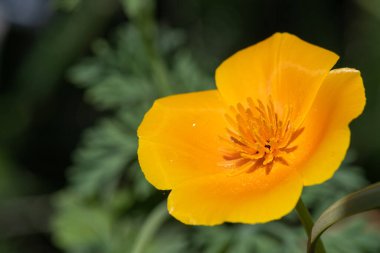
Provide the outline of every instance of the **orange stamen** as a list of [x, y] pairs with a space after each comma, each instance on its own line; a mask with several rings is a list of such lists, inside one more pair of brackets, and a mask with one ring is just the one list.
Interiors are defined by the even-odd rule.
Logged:
[[249, 97], [245, 108], [242, 103], [238, 103], [235, 107], [230, 107], [230, 113], [225, 116], [229, 126], [226, 130], [227, 136], [221, 138], [228, 146], [223, 149], [223, 156], [226, 167], [234, 167], [249, 173], [257, 169], [262, 167], [266, 169], [266, 173], [270, 173], [275, 163], [289, 166], [286, 156], [296, 150], [298, 146], [292, 144], [304, 131], [304, 127], [296, 128], [292, 125], [292, 108], [286, 106], [281, 115], [277, 113], [271, 98], [266, 106], [262, 101], [258, 100], [255, 102]]

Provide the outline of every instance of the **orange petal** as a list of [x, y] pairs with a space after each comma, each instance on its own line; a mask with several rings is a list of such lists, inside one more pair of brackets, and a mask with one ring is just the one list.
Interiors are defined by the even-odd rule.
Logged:
[[140, 165], [148, 181], [156, 187], [160, 189], [170, 189], [175, 185], [185, 180], [220, 172], [220, 168], [216, 167], [222, 158], [219, 152], [219, 137], [225, 130], [224, 105], [218, 92], [214, 90], [209, 91], [170, 96], [157, 100], [149, 111], [145, 116], [138, 130], [139, 141], [138, 154]]
[[297, 166], [303, 178], [305, 185], [312, 185], [321, 183], [331, 178], [334, 173], [338, 168], [344, 158], [350, 142], [350, 132], [348, 125], [351, 121], [362, 113], [365, 103], [365, 95], [363, 83], [359, 71], [347, 68], [332, 70], [323, 83], [320, 89], [308, 115], [305, 122], [305, 131], [300, 137], [300, 142], [297, 156], [302, 157]]
[[338, 56], [332, 52], [306, 42], [293, 35], [286, 33], [277, 33], [263, 41], [236, 53], [221, 64], [216, 71], [216, 82], [218, 89], [225, 100], [229, 103], [233, 105], [246, 100], [247, 97], [251, 97], [255, 101], [259, 99], [265, 102], [271, 95], [274, 102], [281, 107], [281, 105], [289, 105], [296, 109], [293, 116], [297, 118], [310, 108], [312, 102], [323, 80], [337, 60]]
[[189, 181], [174, 188], [171, 192], [168, 199], [168, 210], [174, 217], [184, 223], [194, 225], [216, 225], [225, 222], [230, 222], [249, 223], [249, 224], [266, 222], [280, 218], [289, 213], [295, 206], [300, 196], [302, 189], [302, 180], [297, 171], [284, 165], [282, 168], [273, 168], [269, 174], [263, 169], [258, 169], [250, 173], [233, 174], [228, 172]]

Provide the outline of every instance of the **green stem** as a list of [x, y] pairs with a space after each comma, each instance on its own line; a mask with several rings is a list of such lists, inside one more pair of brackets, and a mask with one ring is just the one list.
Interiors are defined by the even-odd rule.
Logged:
[[168, 71], [163, 59], [157, 49], [155, 42], [154, 33], [157, 28], [154, 19], [151, 17], [146, 17], [144, 21], [145, 22], [141, 22], [140, 27], [146, 50], [150, 59], [150, 63], [153, 77], [157, 86], [160, 96], [167, 96], [173, 93], [170, 84]]
[[166, 219], [168, 217], [166, 207], [166, 202], [162, 202], [154, 208], [147, 218], [137, 237], [136, 241], [133, 248], [132, 253], [140, 253], [144, 252], [144, 248], [147, 244], [148, 245], [155, 233]]
[[[301, 198], [300, 198], [296, 206], [296, 210], [299, 218], [304, 228], [309, 240], [310, 240], [311, 231], [313, 227], [314, 223], [312, 217], [307, 208], [304, 204]], [[308, 252], [311, 253], [326, 253], [323, 243], [322, 242], [320, 238], [316, 244], [315, 252], [313, 248], [308, 248]]]
[[151, 60], [150, 59], [153, 74], [155, 81], [156, 79], [156, 84], [159, 91], [160, 96], [167, 96], [173, 93], [169, 83], [169, 77], [168, 72], [163, 60], [156, 50], [151, 42], [147, 42], [147, 47], [150, 52], [150, 56]]
[[172, 88], [170, 84], [169, 72], [166, 65], [164, 60], [159, 51], [157, 47], [156, 39], [157, 29], [157, 25], [154, 16], [155, 5], [155, 1], [151, 0], [124, 0], [122, 2], [126, 14], [138, 28], [141, 34], [143, 40], [144, 46], [148, 56], [154, 82], [157, 88], [160, 97], [171, 95], [173, 92]]

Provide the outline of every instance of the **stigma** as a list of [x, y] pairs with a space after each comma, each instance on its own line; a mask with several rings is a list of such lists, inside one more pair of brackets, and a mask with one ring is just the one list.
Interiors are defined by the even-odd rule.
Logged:
[[231, 106], [229, 111], [225, 116], [227, 122], [226, 135], [220, 138], [224, 141], [222, 152], [224, 167], [231, 167], [250, 173], [260, 168], [264, 168], [268, 174], [272, 169], [275, 163], [279, 163], [286, 166], [289, 166], [288, 158], [290, 153], [294, 152], [298, 147], [293, 143], [302, 133], [305, 128], [293, 126], [292, 108], [288, 106], [281, 108], [281, 111], [277, 112], [271, 99], [269, 97], [267, 105], [260, 100], [254, 101], [248, 97], [245, 104], [239, 103], [235, 106]]

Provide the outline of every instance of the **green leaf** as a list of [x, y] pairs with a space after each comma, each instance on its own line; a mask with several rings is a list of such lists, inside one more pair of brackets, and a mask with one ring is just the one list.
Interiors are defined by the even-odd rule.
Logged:
[[99, 125], [86, 131], [81, 148], [78, 149], [74, 155], [74, 166], [70, 168], [69, 178], [74, 186], [81, 194], [89, 196], [99, 192], [106, 192], [107, 187], [112, 187], [116, 184], [127, 164], [136, 157], [137, 140], [134, 132], [129, 134], [124, 126], [115, 120], [103, 120]]
[[379, 1], [365, 0], [356, 0], [356, 2], [359, 6], [370, 14], [374, 16], [379, 19], [380, 19], [380, 3]]
[[187, 39], [186, 34], [183, 30], [170, 28], [168, 27], [163, 26], [161, 27], [160, 28], [160, 32], [157, 38], [158, 49], [163, 56], [168, 56], [168, 57], [172, 56], [173, 52], [175, 54], [179, 50], [181, 46], [183, 47]]
[[140, 103], [153, 97], [152, 91], [150, 88], [148, 81], [143, 79], [144, 78], [130, 77], [128, 78], [119, 74], [115, 74], [108, 76], [97, 85], [88, 89], [86, 94], [86, 98], [88, 98], [92, 104], [96, 105], [99, 109], [112, 109], [119, 108], [123, 106], [134, 105]]
[[123, 0], [122, 3], [127, 14], [130, 18], [135, 18], [144, 14], [148, 11], [149, 13], [154, 11], [155, 6], [154, 1], [150, 0]]
[[166, 207], [166, 202], [162, 202], [154, 209], [152, 211], [148, 217], [147, 218], [138, 235], [132, 251], [134, 253], [140, 253], [144, 252], [144, 249], [149, 241], [151, 240], [156, 232], [163, 223], [169, 216]]
[[63, 249], [67, 249], [71, 252], [89, 253], [106, 252], [109, 247], [109, 243], [111, 239], [112, 223], [113, 223], [111, 213], [105, 209], [97, 205], [88, 206], [83, 203], [69, 192], [67, 192], [62, 195], [58, 196], [57, 206], [59, 208], [52, 221], [52, 227], [55, 232], [53, 235], [53, 239], [57, 245]]
[[86, 59], [84, 59], [81, 63], [76, 65], [76, 66], [71, 68], [68, 72], [68, 78], [73, 82], [79, 86], [82, 87], [86, 88], [95, 84], [100, 80], [102, 79], [105, 74], [104, 66], [99, 62], [94, 59], [90, 58]]
[[212, 77], [204, 73], [197, 63], [192, 55], [188, 52], [184, 51], [181, 51], [174, 55], [172, 71], [172, 78], [177, 85], [176, 88], [176, 92], [181, 92], [196, 91], [208, 89], [214, 89]]
[[165, 230], [160, 230], [165, 232], [161, 234], [159, 230], [149, 243], [146, 248], [146, 253], [153, 253], [162, 252], [169, 253], [188, 252], [188, 243], [183, 228], [179, 226], [175, 227], [169, 225], [165, 225]]
[[349, 219], [338, 226], [334, 227], [335, 229], [331, 229], [327, 235], [323, 237], [323, 241], [329, 253], [340, 252], [349, 253], [368, 252], [380, 252], [379, 232], [377, 227], [371, 225], [368, 221], [368, 217], [356, 217], [353, 219]]
[[353, 192], [357, 191], [363, 188], [369, 184], [365, 178], [363, 171], [359, 168], [352, 165], [347, 164], [343, 164], [339, 170], [336, 173], [332, 179], [321, 185], [317, 185], [309, 187], [305, 187], [302, 194], [302, 198], [305, 204], [309, 209], [313, 210], [313, 216], [315, 220], [330, 206], [338, 200]]
[[363, 212], [373, 209], [380, 208], [380, 183], [376, 183], [365, 188], [359, 191], [353, 193], [337, 201], [324, 212], [315, 223], [312, 230], [309, 245], [309, 252], [314, 252], [315, 243], [325, 230], [339, 221], [347, 217]]

